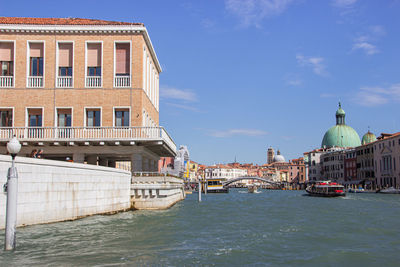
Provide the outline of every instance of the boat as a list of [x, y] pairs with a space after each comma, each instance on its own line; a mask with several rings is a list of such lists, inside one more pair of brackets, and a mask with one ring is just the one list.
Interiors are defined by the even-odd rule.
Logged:
[[248, 193], [257, 193], [260, 192], [256, 189], [258, 189], [256, 185], [250, 185], [246, 188], [248, 188]]
[[350, 193], [363, 193], [367, 192], [364, 188], [360, 188], [352, 189], [354, 188], [349, 188], [348, 191]]
[[378, 192], [378, 193], [389, 194], [400, 194], [400, 189], [392, 187], [388, 187], [390, 188], [383, 189]]
[[312, 196], [327, 197], [332, 197], [345, 196], [344, 186], [339, 184], [335, 182], [327, 181], [318, 181], [310, 185], [306, 188], [306, 192], [310, 195]]
[[224, 186], [223, 183], [223, 181], [226, 179], [207, 179], [207, 193], [227, 193], [229, 192], [229, 188]]

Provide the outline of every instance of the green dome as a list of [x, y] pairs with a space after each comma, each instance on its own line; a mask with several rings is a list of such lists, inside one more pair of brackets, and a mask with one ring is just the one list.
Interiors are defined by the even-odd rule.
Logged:
[[322, 141], [322, 147], [353, 147], [360, 146], [361, 144], [359, 136], [355, 130], [351, 127], [347, 125], [336, 125], [332, 127], [325, 133], [325, 134]]
[[377, 140], [375, 135], [369, 131], [362, 137], [362, 145], [367, 144], [373, 142]]
[[339, 107], [336, 113], [336, 125], [330, 128], [325, 134], [323, 138], [321, 146], [322, 148], [327, 147], [327, 148], [335, 146], [336, 147], [355, 147], [361, 145], [360, 138], [357, 132], [351, 127], [345, 124], [345, 111], [341, 108], [341, 104], [339, 101]]
[[345, 115], [345, 111], [341, 108], [341, 105], [336, 112], [336, 116], [343, 115]]

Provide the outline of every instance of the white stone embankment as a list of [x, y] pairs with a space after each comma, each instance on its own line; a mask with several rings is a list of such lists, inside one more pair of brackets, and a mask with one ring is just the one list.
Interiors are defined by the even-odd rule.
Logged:
[[185, 193], [182, 179], [166, 176], [138, 177], [132, 177], [131, 194], [131, 204], [133, 208], [138, 209], [166, 209], [177, 203], [185, 198]]
[[[16, 162], [19, 177], [18, 184], [17, 226], [56, 222], [75, 219], [91, 215], [117, 212], [131, 209], [131, 173], [118, 169], [85, 164], [17, 157]], [[0, 229], [5, 228], [6, 195], [3, 191], [3, 186], [6, 182], [7, 171], [11, 164], [11, 156], [0, 155]]]

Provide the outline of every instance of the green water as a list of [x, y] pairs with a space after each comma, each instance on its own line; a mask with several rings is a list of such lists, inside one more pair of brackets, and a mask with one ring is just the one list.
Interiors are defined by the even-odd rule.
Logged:
[[[17, 250], [13, 252], [0, 251], [0, 266], [22, 266], [26, 265], [57, 266], [86, 265], [97, 266], [246, 266], [400, 266], [400, 195], [360, 194], [349, 194], [343, 198], [320, 198], [304, 196], [304, 191], [263, 191], [259, 194], [249, 194], [243, 189], [236, 189], [227, 194], [203, 195], [203, 202], [197, 203], [197, 194], [188, 195], [186, 200], [165, 211], [132, 211], [109, 216], [94, 216], [75, 221], [33, 226], [18, 229], [17, 242]], [[4, 229], [1, 233], [1, 246], [4, 242]]]

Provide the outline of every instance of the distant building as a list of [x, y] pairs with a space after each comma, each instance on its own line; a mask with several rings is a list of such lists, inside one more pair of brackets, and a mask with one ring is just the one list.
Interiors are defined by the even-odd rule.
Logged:
[[290, 161], [289, 162], [288, 168], [289, 174], [289, 183], [293, 183], [300, 184], [304, 183], [306, 178], [305, 177], [305, 168], [304, 159], [302, 158], [297, 158], [299, 159], [294, 159]]
[[346, 150], [345, 154], [344, 163], [344, 179], [345, 183], [351, 183], [357, 180], [357, 163], [356, 148], [354, 148]]
[[187, 147], [183, 145], [182, 144], [177, 152], [177, 154], [173, 159], [172, 157], [168, 158], [161, 158], [158, 165], [159, 167], [159, 172], [169, 174], [180, 177], [189, 179], [189, 168], [188, 170], [189, 164], [189, 152]]
[[209, 166], [205, 168], [205, 177], [206, 179], [219, 178], [224, 178], [228, 180], [231, 179], [235, 178], [248, 176], [248, 174], [247, 169], [238, 167], [231, 167], [227, 165], [219, 164], [213, 166]]
[[382, 133], [373, 144], [374, 156], [374, 166], [376, 178], [376, 183], [379, 188], [392, 186], [398, 188], [400, 187], [400, 132], [391, 134]]
[[271, 164], [273, 162], [275, 154], [274, 151], [275, 150], [271, 147], [269, 147], [267, 153], [267, 164]]
[[322, 179], [325, 180], [330, 180], [338, 182], [343, 184], [344, 182], [345, 171], [344, 166], [344, 161], [347, 149], [339, 149], [337, 150], [328, 152], [321, 155], [320, 161], [322, 169]]

